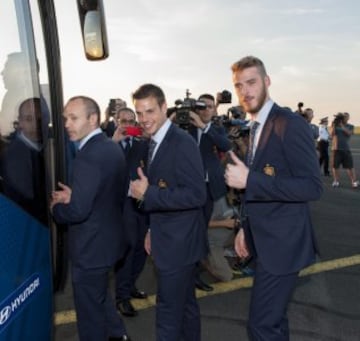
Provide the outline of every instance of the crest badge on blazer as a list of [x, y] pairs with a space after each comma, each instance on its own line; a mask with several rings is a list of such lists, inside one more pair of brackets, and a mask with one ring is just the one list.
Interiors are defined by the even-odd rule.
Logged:
[[265, 164], [267, 165], [263, 168], [264, 175], [265, 174], [269, 176], [275, 176], [275, 168], [269, 165], [270, 164]]
[[167, 188], [168, 186], [165, 180], [161, 179], [158, 181], [158, 187], [161, 188]]

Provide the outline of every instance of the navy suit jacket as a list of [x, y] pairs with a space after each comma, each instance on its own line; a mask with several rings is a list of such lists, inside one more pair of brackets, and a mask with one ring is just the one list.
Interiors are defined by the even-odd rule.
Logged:
[[[137, 171], [138, 166], [144, 169], [143, 170], [146, 174], [146, 168], [148, 148], [148, 140], [141, 139], [134, 137], [132, 140], [132, 144], [127, 156], [126, 157], [126, 160], [128, 171], [130, 178], [130, 180], [134, 180], [138, 178]], [[122, 142], [118, 143], [122, 146]]]
[[[131, 148], [126, 156], [127, 171], [128, 177], [127, 176], [126, 191], [125, 196], [128, 197], [129, 185], [130, 181], [138, 179], [137, 170], [140, 166], [146, 175], [147, 169], [148, 144], [148, 140], [141, 139], [134, 137], [132, 140]], [[129, 197], [132, 201], [133, 205], [131, 206], [132, 212], [137, 215], [137, 223], [141, 229], [145, 232], [147, 228], [148, 222], [148, 214], [143, 211], [142, 207], [139, 207], [139, 204], [136, 199]], [[127, 238], [130, 238], [130, 243], [135, 241], [131, 237], [136, 239], [138, 230], [133, 224], [132, 215], [128, 212], [124, 212], [124, 227], [126, 230], [126, 234]], [[118, 145], [122, 146], [121, 141]], [[128, 222], [128, 216], [131, 223]]]
[[206, 198], [206, 188], [204, 180], [204, 173], [199, 150], [193, 138], [184, 131], [172, 123], [164, 139], [160, 144], [148, 171], [149, 186], [145, 194], [143, 205], [145, 211], [150, 212], [151, 244], [152, 253], [156, 266], [160, 269], [167, 269], [177, 268], [195, 263], [204, 257], [206, 253], [206, 228], [202, 208]]
[[320, 170], [312, 134], [307, 122], [299, 115], [293, 113], [274, 104], [264, 125], [249, 173], [245, 195], [245, 208], [248, 218], [248, 224], [245, 224], [245, 234], [248, 242], [267, 271], [276, 275], [285, 274], [295, 272], [315, 261], [316, 245], [313, 228], [310, 215], [308, 202], [319, 199], [322, 193], [322, 182], [320, 176]]
[[[199, 146], [205, 172], [208, 176], [210, 193], [213, 200], [219, 199], [227, 193], [227, 189], [224, 178], [224, 166], [220, 160], [219, 152], [228, 152], [231, 148], [231, 143], [227, 136], [224, 128], [212, 124], [207, 132], [202, 134]], [[189, 131], [196, 141], [198, 141], [197, 128], [193, 126]]]
[[53, 216], [58, 223], [69, 224], [69, 247], [70, 259], [73, 265], [84, 269], [89, 268], [108, 267], [113, 265], [122, 255], [124, 248], [121, 243], [124, 241], [122, 227], [122, 210], [125, 188], [125, 182], [127, 177], [125, 156], [120, 146], [101, 133], [92, 137], [77, 154], [73, 162], [69, 185], [72, 190], [71, 200], [69, 204], [58, 204], [53, 207]]

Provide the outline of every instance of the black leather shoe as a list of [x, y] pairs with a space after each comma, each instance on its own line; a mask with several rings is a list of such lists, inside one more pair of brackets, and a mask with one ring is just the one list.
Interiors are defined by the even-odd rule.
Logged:
[[146, 299], [148, 296], [146, 292], [138, 290], [137, 288], [136, 288], [131, 291], [131, 296], [132, 298], [141, 299]]
[[124, 335], [120, 337], [109, 337], [109, 341], [131, 341], [131, 339], [126, 335]]
[[196, 288], [203, 291], [209, 292], [214, 290], [214, 288], [203, 281], [201, 278], [197, 277], [195, 283]]
[[[132, 317], [137, 316], [138, 314], [137, 310], [134, 308], [130, 301], [131, 300], [125, 300], [117, 303], [117, 308], [121, 313], [121, 314], [125, 316]], [[126, 340], [128, 339], [123, 339]]]

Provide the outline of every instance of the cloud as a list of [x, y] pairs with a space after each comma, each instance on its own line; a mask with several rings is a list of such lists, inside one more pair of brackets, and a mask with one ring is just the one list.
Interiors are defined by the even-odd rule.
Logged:
[[295, 16], [293, 15], [299, 16], [303, 16], [313, 14], [322, 14], [327, 11], [326, 10], [321, 8], [290, 8], [286, 9], [276, 9], [276, 13], [286, 15]]
[[304, 75], [304, 70], [299, 68], [299, 67], [291, 65], [285, 65], [281, 68], [280, 73], [280, 75], [287, 76], [296, 77], [300, 77]]

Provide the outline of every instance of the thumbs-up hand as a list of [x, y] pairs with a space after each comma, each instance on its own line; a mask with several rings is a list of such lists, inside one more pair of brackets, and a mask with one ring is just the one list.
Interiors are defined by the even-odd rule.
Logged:
[[228, 153], [230, 157], [230, 163], [227, 164], [225, 174], [225, 180], [228, 186], [238, 189], [242, 189], [246, 188], [247, 181], [249, 170], [247, 166], [237, 157], [233, 151], [229, 151]]
[[137, 172], [139, 179], [130, 182], [130, 194], [132, 197], [141, 201], [144, 199], [144, 195], [149, 185], [148, 180], [148, 179], [143, 172], [143, 171], [140, 166], [139, 168], [138, 166]]
[[147, 181], [147, 178], [144, 173], [141, 167], [138, 167], [137, 170], [137, 172], [139, 179], [146, 179]]

